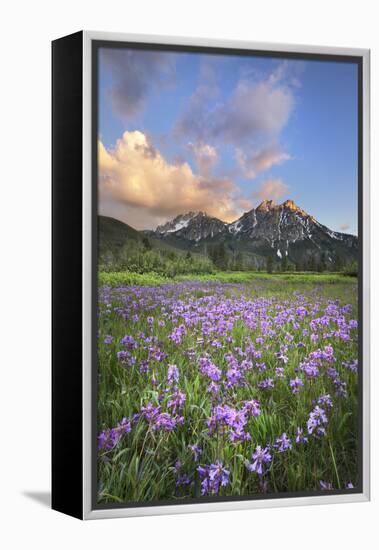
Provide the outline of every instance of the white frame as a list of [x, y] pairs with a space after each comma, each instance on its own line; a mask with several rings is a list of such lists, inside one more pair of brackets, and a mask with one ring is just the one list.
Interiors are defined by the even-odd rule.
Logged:
[[[203, 512], [321, 504], [332, 504], [352, 502], [361, 502], [370, 500], [370, 313], [370, 235], [370, 100], [370, 50], [364, 49], [298, 45], [194, 38], [172, 37], [88, 31], [83, 31], [83, 305], [83, 500], [83, 519], [95, 519]], [[234, 49], [246, 49], [307, 54], [326, 54], [362, 57], [363, 63], [363, 182], [363, 198], [362, 202], [364, 239], [363, 246], [363, 323], [365, 328], [362, 339], [363, 368], [362, 373], [363, 393], [362, 397], [363, 429], [363, 492], [354, 494], [329, 495], [206, 503], [166, 505], [140, 506], [133, 508], [92, 509], [91, 486], [92, 475], [91, 408], [91, 344], [92, 308], [91, 291], [92, 271], [91, 252], [92, 248], [91, 221], [92, 217], [91, 204], [92, 183], [91, 164], [91, 108], [91, 40], [122, 41], [176, 45], [181, 46], [218, 47]]]

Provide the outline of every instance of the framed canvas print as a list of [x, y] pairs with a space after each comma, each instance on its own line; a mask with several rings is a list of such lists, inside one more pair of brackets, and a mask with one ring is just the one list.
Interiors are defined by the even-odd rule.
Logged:
[[53, 41], [53, 388], [52, 508], [82, 519], [292, 505], [362, 501], [369, 498], [369, 54], [365, 50], [81, 32]]

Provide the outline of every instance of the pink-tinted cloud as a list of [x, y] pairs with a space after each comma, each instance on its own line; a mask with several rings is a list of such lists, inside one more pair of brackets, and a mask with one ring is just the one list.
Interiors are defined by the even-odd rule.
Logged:
[[269, 179], [264, 181], [260, 187], [260, 188], [255, 191], [253, 191], [252, 195], [255, 200], [264, 201], [262, 200], [268, 199], [277, 200], [283, 197], [287, 192], [289, 188], [281, 179]]
[[189, 143], [188, 146], [194, 157], [196, 165], [200, 175], [205, 176], [209, 176], [218, 160], [218, 154], [216, 148], [210, 145], [202, 143]]
[[237, 86], [233, 94], [227, 102], [214, 111], [214, 121], [213, 134], [221, 136], [223, 141], [234, 145], [253, 138], [261, 138], [265, 136], [277, 136], [287, 123], [294, 106], [294, 101], [292, 93], [286, 86], [279, 86], [273, 85], [268, 82], [262, 82], [257, 84], [242, 80]]
[[246, 79], [240, 80], [227, 98], [217, 103], [215, 108], [214, 100], [218, 91], [216, 86], [200, 85], [191, 98], [185, 111], [177, 122], [176, 132], [188, 138], [212, 144], [216, 142], [225, 143], [241, 148], [243, 143], [259, 140], [271, 140], [278, 136], [287, 123], [294, 107], [295, 102], [292, 87], [282, 81], [287, 71], [280, 65], [268, 77], [259, 81]]
[[252, 209], [253, 208], [253, 204], [251, 200], [246, 198], [241, 198], [236, 201], [239, 207], [244, 211], [248, 211]]
[[236, 160], [244, 176], [251, 179], [255, 178], [258, 174], [271, 168], [272, 166], [280, 164], [285, 161], [291, 159], [290, 155], [285, 152], [277, 145], [270, 145], [265, 148], [258, 150], [260, 151], [246, 153], [242, 150], [238, 148], [236, 150]]

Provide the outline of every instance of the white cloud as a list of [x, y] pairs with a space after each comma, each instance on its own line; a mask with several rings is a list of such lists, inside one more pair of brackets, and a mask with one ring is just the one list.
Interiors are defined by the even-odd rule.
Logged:
[[175, 164], [168, 162], [152, 144], [144, 133], [137, 131], [124, 133], [122, 138], [118, 140], [114, 149], [108, 150], [100, 141], [98, 150], [99, 174], [99, 208], [101, 214], [116, 217], [138, 229], [153, 228], [163, 221], [178, 214], [192, 210], [202, 210], [225, 221], [232, 221], [239, 215], [240, 209], [237, 203], [239, 190], [233, 182], [226, 179], [206, 177], [194, 173], [187, 162]]

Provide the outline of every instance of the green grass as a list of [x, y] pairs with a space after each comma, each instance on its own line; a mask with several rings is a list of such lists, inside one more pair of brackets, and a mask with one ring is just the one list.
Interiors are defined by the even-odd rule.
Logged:
[[297, 284], [301, 283], [312, 284], [352, 284], [356, 283], [356, 277], [348, 276], [338, 273], [311, 273], [307, 272], [281, 273], [275, 273], [271, 274], [260, 272], [252, 272], [222, 271], [212, 274], [188, 275], [179, 275], [171, 278], [152, 272], [142, 274], [124, 271], [125, 272], [99, 272], [99, 285], [115, 287], [122, 286], [157, 286], [167, 284], [172, 282], [189, 281], [196, 281], [205, 282], [210, 281], [224, 283], [234, 283], [238, 284], [255, 283], [270, 281], [279, 285], [284, 282]]

